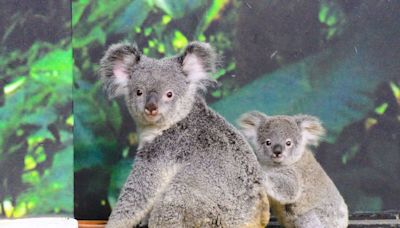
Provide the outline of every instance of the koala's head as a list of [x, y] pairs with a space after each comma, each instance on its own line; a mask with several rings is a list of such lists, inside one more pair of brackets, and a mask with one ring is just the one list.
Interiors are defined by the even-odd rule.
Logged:
[[121, 96], [125, 97], [126, 104], [130, 113], [140, 127], [153, 126], [161, 126], [170, 125], [185, 117], [190, 111], [195, 100], [198, 94], [203, 94], [208, 86], [216, 84], [216, 81], [211, 78], [210, 74], [215, 71], [216, 63], [216, 54], [209, 44], [198, 42], [192, 42], [185, 49], [183, 54], [169, 58], [159, 59], [153, 59], [141, 54], [136, 45], [127, 43], [122, 43], [111, 45], [100, 62], [100, 73], [103, 84], [109, 98]]
[[284, 116], [268, 116], [260, 112], [252, 111], [254, 112], [245, 113], [238, 121], [242, 132], [245, 136], [255, 148], [256, 155], [261, 164], [268, 165], [289, 165], [299, 160], [303, 154], [306, 146], [311, 145], [318, 145], [319, 139], [325, 134], [325, 130], [318, 118], [306, 115]]

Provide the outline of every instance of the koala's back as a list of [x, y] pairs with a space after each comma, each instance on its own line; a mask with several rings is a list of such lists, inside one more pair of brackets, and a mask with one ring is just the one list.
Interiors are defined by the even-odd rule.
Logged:
[[179, 208], [184, 208], [181, 219], [193, 222], [192, 226], [207, 227], [258, 227], [265, 226], [269, 218], [269, 209], [267, 197], [263, 192], [261, 184], [262, 180], [262, 173], [255, 156], [247, 142], [235, 129], [220, 116], [208, 108], [201, 99], [195, 103], [192, 111], [187, 117], [169, 129], [138, 153], [142, 159], [165, 159], [170, 160], [172, 164], [178, 164], [179, 168], [166, 189], [160, 204], [154, 206], [154, 210], [158, 211], [149, 222], [158, 225], [165, 225], [163, 217], [174, 217], [173, 211]]
[[[300, 181], [303, 187], [301, 195], [296, 203], [288, 205], [280, 205], [277, 207], [281, 218], [283, 218], [288, 227], [293, 227], [289, 224], [293, 224], [297, 218], [293, 217], [294, 214], [299, 215], [305, 215], [309, 216], [310, 211], [315, 214], [327, 228], [347, 227], [348, 219], [348, 210], [343, 198], [332, 181], [317, 161], [311, 152], [307, 150], [299, 161], [295, 163], [292, 167], [297, 174], [299, 174]], [[275, 205], [280, 204], [276, 202], [271, 203]]]

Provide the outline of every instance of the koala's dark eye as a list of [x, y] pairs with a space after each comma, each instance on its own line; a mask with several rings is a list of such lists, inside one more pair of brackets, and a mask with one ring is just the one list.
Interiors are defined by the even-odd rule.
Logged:
[[286, 141], [286, 146], [291, 146], [292, 144], [290, 140]]
[[137, 94], [136, 92], [137, 96], [140, 96], [144, 93], [140, 90], [137, 90]]
[[166, 96], [169, 98], [171, 98], [173, 95], [174, 94], [170, 91], [166, 93]]
[[271, 140], [267, 139], [269, 140], [265, 140], [267, 141], [265, 142], [267, 146], [270, 146], [272, 144]]

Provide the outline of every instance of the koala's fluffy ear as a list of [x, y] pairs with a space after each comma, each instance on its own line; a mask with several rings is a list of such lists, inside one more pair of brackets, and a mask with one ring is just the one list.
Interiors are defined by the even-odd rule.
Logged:
[[264, 120], [268, 117], [266, 115], [260, 112], [256, 111], [252, 111], [244, 114], [239, 118], [237, 122], [240, 130], [249, 141], [255, 145], [256, 145], [257, 136], [257, 132], [259, 127], [263, 120]]
[[182, 65], [183, 72], [187, 75], [189, 82], [198, 85], [200, 89], [205, 90], [210, 86], [218, 86], [217, 81], [212, 78], [210, 75], [216, 71], [217, 59], [217, 55], [214, 49], [208, 43], [198, 42], [195, 41], [188, 44], [184, 51], [182, 55], [178, 57], [178, 60]]
[[320, 138], [324, 136], [326, 132], [326, 131], [323, 127], [321, 122], [317, 117], [306, 115], [297, 115], [295, 116], [294, 117], [296, 122], [300, 128], [302, 132], [303, 142], [307, 145], [318, 145], [319, 143]]
[[110, 46], [103, 57], [100, 62], [100, 73], [101, 79], [103, 83], [104, 88], [107, 93], [109, 98], [113, 98], [127, 93], [127, 85], [133, 66], [139, 62], [141, 54], [138, 50], [136, 44], [124, 43], [118, 43]]

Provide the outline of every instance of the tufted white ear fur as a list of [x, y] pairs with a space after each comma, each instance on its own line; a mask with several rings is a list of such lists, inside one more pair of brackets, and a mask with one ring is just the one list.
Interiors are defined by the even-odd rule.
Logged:
[[113, 69], [113, 73], [116, 78], [117, 82], [121, 84], [126, 84], [129, 76], [128, 77], [128, 73], [127, 73], [123, 63], [119, 61], [118, 61], [114, 64]]
[[187, 74], [188, 80], [195, 83], [199, 82], [202, 80], [207, 80], [209, 76], [208, 75], [203, 66], [200, 59], [194, 54], [187, 54], [183, 60], [182, 67], [183, 67], [183, 71]]
[[252, 111], [242, 115], [238, 120], [237, 122], [239, 126], [239, 129], [243, 134], [253, 145], [257, 145], [257, 133], [258, 129], [261, 124], [267, 117], [266, 115], [257, 111]]
[[137, 64], [140, 59], [140, 53], [137, 48], [136, 44], [122, 43], [118, 43], [110, 46], [106, 53], [100, 62], [100, 73], [104, 88], [107, 93], [109, 98], [117, 97], [123, 95], [127, 93], [127, 86], [129, 79], [129, 75], [134, 65]]
[[109, 80], [113, 80], [108, 83], [108, 94], [109, 98], [112, 98], [117, 97], [123, 95], [127, 93], [127, 89], [128, 80], [129, 76], [127, 72], [126, 65], [119, 61], [117, 61], [114, 65], [112, 69], [113, 74]]
[[296, 115], [294, 117], [296, 121], [296, 122], [300, 128], [302, 133], [302, 140], [304, 145], [312, 145], [316, 146], [319, 144], [320, 138], [324, 136], [326, 132], [326, 131], [323, 127], [321, 122], [317, 117], [306, 115]]
[[208, 43], [198, 42], [191, 42], [185, 49], [183, 55], [178, 58], [182, 65], [182, 69], [191, 85], [192, 85], [199, 90], [206, 91], [207, 86], [215, 86], [219, 84], [210, 75], [215, 72], [217, 63], [217, 56], [214, 50]]

